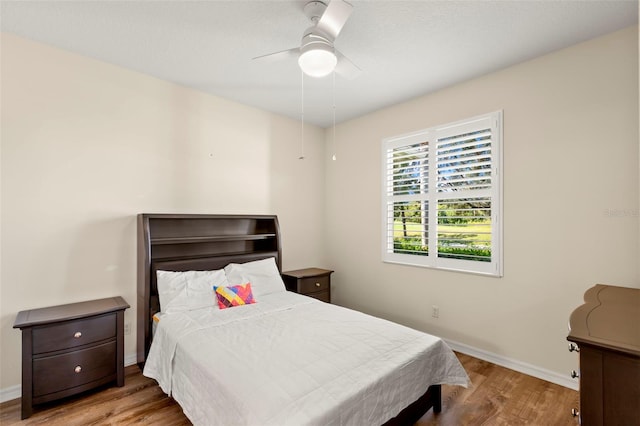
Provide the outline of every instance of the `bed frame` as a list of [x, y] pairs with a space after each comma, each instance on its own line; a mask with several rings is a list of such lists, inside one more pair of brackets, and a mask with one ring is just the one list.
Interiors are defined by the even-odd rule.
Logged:
[[[182, 271], [193, 270], [210, 270], [221, 269], [229, 263], [240, 263], [274, 257], [280, 273], [282, 261], [280, 234], [277, 216], [271, 215], [211, 215], [189, 214], [139, 214], [137, 234], [137, 272], [138, 276], [137, 303], [137, 362], [142, 370], [151, 345], [153, 315], [159, 311], [159, 299], [156, 282], [156, 270]], [[413, 424], [432, 407], [437, 414], [441, 411], [441, 385], [433, 385], [428, 388], [424, 395], [386, 423], [385, 426]]]

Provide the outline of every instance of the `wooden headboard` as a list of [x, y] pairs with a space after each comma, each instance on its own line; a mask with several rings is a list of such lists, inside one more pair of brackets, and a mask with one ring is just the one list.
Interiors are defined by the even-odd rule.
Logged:
[[137, 244], [137, 361], [140, 366], [144, 364], [150, 348], [152, 335], [152, 316], [160, 310], [156, 279], [156, 270], [182, 271], [191, 270], [211, 270], [220, 269], [230, 263], [240, 263], [274, 257], [281, 272], [281, 248], [279, 227], [277, 216], [269, 215], [210, 215], [188, 214], [138, 214]]

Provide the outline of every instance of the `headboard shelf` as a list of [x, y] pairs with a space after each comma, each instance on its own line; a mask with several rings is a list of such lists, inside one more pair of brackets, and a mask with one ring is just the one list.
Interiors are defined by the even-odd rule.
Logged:
[[[237, 256], [239, 257], [252, 254], [253, 255], [263, 253], [272, 257], [278, 257], [277, 254], [274, 256], [275, 251], [266, 250], [262, 251], [258, 250], [253, 250], [251, 251], [246, 251], [230, 252], [218, 254], [187, 255], [183, 256], [169, 256], [165, 257], [159, 256], [155, 256], [151, 266], [156, 265], [165, 264], [169, 262], [186, 261], [190, 260], [205, 259], [210, 259], [220, 257]], [[162, 269], [160, 266], [156, 269]]]
[[276, 238], [276, 233], [263, 233], [261, 234], [247, 234], [233, 235], [213, 236], [209, 235], [203, 236], [177, 237], [173, 237], [151, 238], [151, 245], [182, 244], [190, 244], [208, 242], [239, 241], [262, 240], [272, 238]]
[[212, 215], [190, 214], [139, 214], [137, 236], [138, 244], [137, 255], [138, 259], [137, 354], [138, 363], [142, 365], [146, 359], [151, 343], [152, 317], [160, 309], [156, 281], [156, 270], [184, 271], [189, 270], [208, 270], [221, 269], [229, 263], [238, 263], [274, 257], [279, 270], [281, 270], [281, 248], [279, 226], [276, 215]]

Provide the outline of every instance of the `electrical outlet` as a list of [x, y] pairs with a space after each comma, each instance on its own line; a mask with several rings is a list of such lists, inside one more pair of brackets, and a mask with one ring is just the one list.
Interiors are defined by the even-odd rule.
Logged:
[[432, 305], [432, 317], [435, 318], [439, 318], [439, 306], [435, 305]]
[[125, 335], [129, 335], [131, 332], [131, 324], [130, 322], [126, 322], [124, 325], [124, 333]]

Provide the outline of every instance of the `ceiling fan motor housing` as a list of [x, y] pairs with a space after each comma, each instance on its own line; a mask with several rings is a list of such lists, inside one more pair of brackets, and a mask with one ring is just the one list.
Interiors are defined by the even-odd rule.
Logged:
[[330, 36], [317, 27], [315, 26], [311, 26], [305, 31], [301, 40], [301, 50], [309, 45], [313, 45], [322, 44], [329, 47], [333, 50], [333, 41]]

